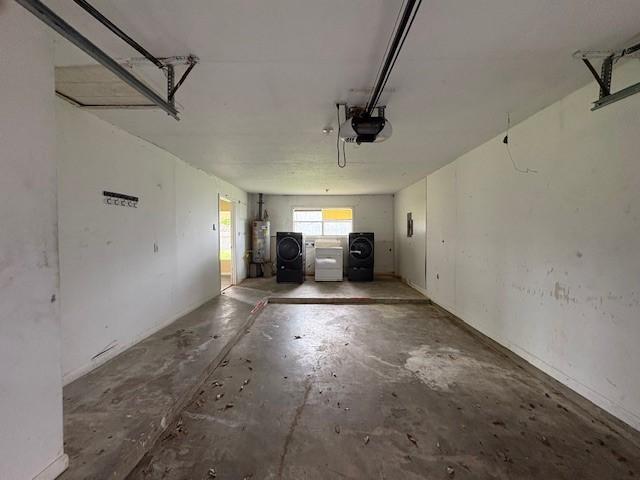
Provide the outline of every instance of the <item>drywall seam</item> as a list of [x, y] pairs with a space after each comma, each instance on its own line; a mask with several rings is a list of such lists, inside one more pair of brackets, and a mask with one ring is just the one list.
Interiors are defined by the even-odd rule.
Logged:
[[457, 287], [458, 251], [459, 241], [458, 243], [459, 210], [460, 206], [458, 200], [458, 194], [459, 190], [458, 181], [458, 168], [457, 164], [454, 164], [453, 171], [453, 178], [455, 205], [455, 218], [454, 223], [455, 231], [453, 235], [455, 241], [453, 253], [453, 304], [457, 306]]

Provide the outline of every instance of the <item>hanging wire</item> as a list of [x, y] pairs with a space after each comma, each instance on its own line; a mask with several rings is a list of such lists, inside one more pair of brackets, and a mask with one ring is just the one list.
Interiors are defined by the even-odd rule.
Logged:
[[[343, 154], [342, 152], [343, 161], [341, 164], [340, 151], [340, 134], [341, 130], [340, 113], [340, 104], [336, 104], [337, 114], [337, 118], [338, 126], [336, 143], [337, 155], [337, 164], [339, 168], [346, 168], [346, 158], [344, 146], [344, 141], [343, 144]], [[346, 117], [346, 111], [345, 114]]]
[[514, 169], [516, 172], [525, 174], [532, 173], [536, 174], [539, 171], [532, 169], [528, 168], [524, 169], [518, 167], [512, 155], [510, 148], [509, 142], [510, 120], [510, 115], [511, 114], [507, 113], [507, 128], [505, 136], [503, 142], [506, 146], [508, 154]]

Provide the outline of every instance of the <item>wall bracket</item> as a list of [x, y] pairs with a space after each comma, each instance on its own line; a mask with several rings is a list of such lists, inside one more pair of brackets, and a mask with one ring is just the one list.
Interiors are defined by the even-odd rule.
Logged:
[[[611, 87], [614, 64], [624, 57], [629, 57], [640, 58], [640, 43], [628, 47], [620, 50], [600, 51], [578, 51], [574, 53], [574, 57], [582, 60], [593, 76], [600, 87], [599, 98], [595, 101], [591, 110], [596, 110], [640, 92], [640, 82], [634, 84], [616, 92], [611, 92]], [[592, 63], [590, 59], [602, 59], [601, 69], [599, 73]]]

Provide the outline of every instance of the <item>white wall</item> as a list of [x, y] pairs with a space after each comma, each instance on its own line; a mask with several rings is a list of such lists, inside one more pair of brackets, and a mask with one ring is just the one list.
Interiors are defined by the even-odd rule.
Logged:
[[[591, 113], [590, 104], [597, 96], [597, 87], [591, 83], [513, 128], [510, 136], [513, 158], [520, 170], [533, 169], [538, 173], [520, 173], [514, 169], [500, 135], [428, 177], [427, 289], [431, 298], [544, 371], [638, 429], [640, 425], [640, 347], [640, 171], [638, 131], [640, 124], [640, 94]], [[640, 81], [640, 63], [635, 61], [616, 68], [614, 78], [626, 85]]]
[[[61, 276], [61, 311], [63, 335], [63, 371], [65, 384], [74, 379], [218, 294], [220, 289], [218, 250], [218, 194], [235, 201], [237, 216], [239, 277], [245, 276], [244, 257], [246, 246], [247, 194], [225, 182], [192, 167], [166, 152], [58, 99], [55, 113], [58, 127], [59, 229]], [[108, 206], [103, 203], [103, 189], [140, 197], [138, 208]]]
[[426, 234], [427, 242], [427, 286], [428, 296], [450, 310], [455, 309], [455, 271], [456, 249], [457, 203], [450, 200], [456, 196], [455, 171], [455, 163], [444, 167], [427, 178], [427, 204], [428, 226]]
[[[395, 272], [410, 285], [426, 294], [426, 226], [427, 222], [426, 213], [427, 192], [426, 188], [427, 180], [423, 179], [395, 194], [394, 204], [395, 232]], [[412, 215], [413, 223], [413, 237], [407, 237], [407, 215], [410, 211]]]
[[[394, 215], [393, 195], [348, 195], [344, 196], [330, 195], [264, 195], [264, 207], [269, 215], [271, 236], [272, 260], [275, 260], [275, 239], [277, 231], [293, 231], [293, 209], [310, 207], [314, 208], [341, 207], [353, 207], [353, 230], [360, 232], [375, 232], [375, 238], [374, 269], [376, 273], [394, 273], [394, 255], [393, 251], [394, 235]], [[252, 218], [256, 217], [258, 208], [257, 203], [258, 197], [255, 193], [250, 196]], [[347, 239], [343, 237], [343, 246], [346, 250]], [[311, 236], [308, 240], [315, 239]]]
[[62, 411], [62, 389], [60, 363], [60, 325], [58, 307], [58, 277], [55, 138], [53, 87], [52, 46], [45, 27], [25, 10], [13, 2], [0, 2], [0, 103], [2, 110], [0, 117], [0, 408], [2, 415], [0, 434], [0, 478], [7, 479], [53, 478], [66, 467], [67, 459], [63, 452]]

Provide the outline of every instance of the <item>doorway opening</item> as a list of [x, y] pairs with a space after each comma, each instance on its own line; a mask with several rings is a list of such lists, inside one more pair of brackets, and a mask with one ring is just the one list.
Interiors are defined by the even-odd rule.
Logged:
[[233, 203], [225, 198], [219, 197], [219, 254], [220, 276], [221, 291], [234, 284], [234, 247], [233, 243], [234, 237], [233, 233], [234, 229], [233, 220]]

